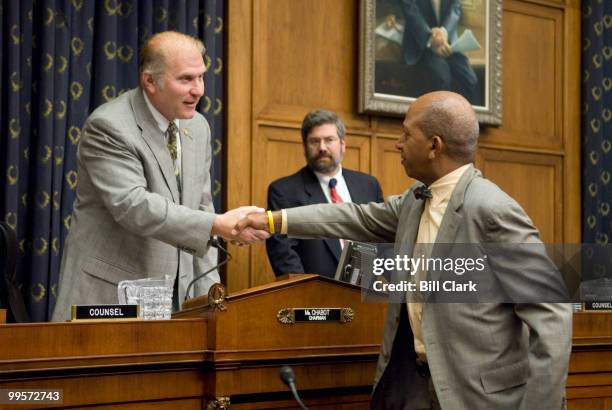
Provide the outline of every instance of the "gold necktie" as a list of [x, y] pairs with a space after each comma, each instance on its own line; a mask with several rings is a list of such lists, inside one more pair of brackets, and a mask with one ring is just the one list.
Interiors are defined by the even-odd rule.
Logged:
[[178, 128], [174, 122], [170, 122], [167, 131], [168, 137], [167, 144], [167, 148], [173, 161], [176, 161], [177, 157], [177, 142]]
[[177, 162], [177, 140], [179, 133], [178, 127], [176, 126], [175, 122], [170, 122], [167, 131], [168, 137], [167, 144], [167, 148], [173, 161], [174, 170], [178, 189], [180, 195], [182, 192], [181, 181], [179, 172], [179, 168]]

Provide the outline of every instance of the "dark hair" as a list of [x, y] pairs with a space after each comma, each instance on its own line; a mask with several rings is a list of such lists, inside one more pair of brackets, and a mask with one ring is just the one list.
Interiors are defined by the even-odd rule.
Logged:
[[305, 144], [306, 140], [312, 129], [318, 126], [326, 124], [334, 124], [336, 127], [338, 135], [341, 140], [344, 139], [346, 132], [345, 126], [342, 121], [334, 112], [328, 110], [320, 109], [308, 113], [304, 118], [301, 129], [301, 133], [303, 144]]
[[436, 135], [442, 137], [445, 143], [448, 147], [448, 155], [456, 159], [466, 163], [473, 162], [477, 145], [479, 134], [479, 124], [472, 108], [467, 109], [464, 104], [458, 106], [457, 102], [451, 99], [441, 99], [431, 103], [424, 108], [418, 120], [418, 126], [428, 139]]

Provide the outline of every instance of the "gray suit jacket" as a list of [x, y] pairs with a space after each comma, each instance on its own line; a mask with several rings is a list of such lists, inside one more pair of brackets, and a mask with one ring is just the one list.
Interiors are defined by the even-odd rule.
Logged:
[[[428, 303], [423, 306], [422, 329], [429, 367], [442, 409], [562, 409], [571, 345], [572, 312], [568, 303]], [[367, 204], [315, 205], [287, 210], [289, 235], [309, 238], [342, 237], [371, 242], [396, 242], [396, 251], [411, 256], [423, 207], [423, 201], [416, 200], [412, 192], [418, 183], [402, 195], [388, 198], [384, 204]], [[511, 198], [472, 167], [465, 172], [454, 190], [435, 243], [462, 243], [471, 244], [494, 243], [540, 243], [538, 232], [520, 206]], [[419, 408], [427, 403], [427, 386], [415, 370], [412, 335], [405, 317], [405, 304], [390, 302], [374, 385], [373, 408], [405, 409]], [[515, 262], [507, 283], [542, 284], [540, 279]], [[552, 263], [544, 253], [534, 252], [526, 257], [535, 266]]]
[[[209, 125], [201, 114], [196, 114], [192, 120], [180, 120], [180, 135], [182, 147], [182, 193], [180, 197], [171, 159], [164, 138], [147, 106], [141, 89], [134, 89], [97, 108], [86, 121], [78, 150], [78, 179], [77, 196], [61, 263], [59, 289], [53, 321], [68, 319], [71, 304], [117, 303], [117, 283], [126, 279], [175, 277], [179, 274], [179, 297], [182, 302], [187, 285], [193, 276], [203, 272], [216, 265], [216, 249], [208, 247], [214, 215], [210, 186], [211, 146]], [[214, 283], [219, 281], [218, 273], [214, 270], [195, 286], [196, 294], [204, 293]]]

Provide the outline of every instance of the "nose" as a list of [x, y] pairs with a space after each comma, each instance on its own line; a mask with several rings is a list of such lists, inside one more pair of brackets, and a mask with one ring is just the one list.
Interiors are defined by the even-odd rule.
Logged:
[[325, 142], [323, 140], [317, 147], [318, 150], [320, 154], [326, 153], [328, 152], [328, 148]]
[[197, 79], [191, 90], [191, 93], [193, 97], [198, 98], [202, 97], [204, 95], [205, 87], [204, 80], [202, 79]]
[[396, 140], [395, 147], [396, 149], [401, 152], [403, 147], [403, 143], [402, 142], [398, 140], [397, 142]]

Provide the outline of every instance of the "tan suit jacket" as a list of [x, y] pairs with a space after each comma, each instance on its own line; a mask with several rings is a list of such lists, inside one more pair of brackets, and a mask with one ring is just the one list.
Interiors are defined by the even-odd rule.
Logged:
[[[443, 409], [562, 409], [571, 346], [572, 316], [570, 303], [426, 303], [423, 310], [422, 329], [429, 366], [439, 401]], [[424, 202], [415, 199], [412, 192], [419, 183], [401, 195], [388, 198], [384, 204], [367, 204], [315, 205], [287, 210], [290, 236], [307, 238], [340, 237], [372, 242], [395, 242], [397, 251], [405, 256], [412, 254]], [[520, 206], [494, 184], [482, 177], [479, 171], [471, 167], [463, 175], [454, 190], [435, 243], [485, 244], [490, 243], [541, 244], [537, 230]], [[390, 302], [374, 385], [372, 408], [409, 409], [426, 407], [428, 398], [426, 380], [416, 373], [413, 340], [406, 314], [406, 304]], [[551, 263], [539, 245], [529, 254], [524, 255], [523, 264], [502, 260], [497, 262], [506, 274], [502, 279], [509, 288], [517, 284], [547, 286], [547, 280], [532, 272], [545, 271]], [[549, 293], [560, 293], [555, 300], [568, 300], [556, 283], [550, 283]], [[524, 269], [525, 260], [536, 269]]]

